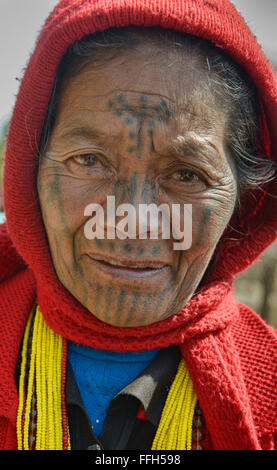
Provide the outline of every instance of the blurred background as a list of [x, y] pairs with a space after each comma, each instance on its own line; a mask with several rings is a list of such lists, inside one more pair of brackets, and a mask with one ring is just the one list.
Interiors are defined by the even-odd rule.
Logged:
[[[1, 194], [1, 187], [3, 167], [3, 158], [5, 146], [5, 137], [18, 88], [20, 79], [33, 48], [40, 29], [47, 16], [58, 0], [0, 0], [0, 57], [1, 61], [0, 92], [0, 224], [5, 218]], [[248, 305], [264, 318], [268, 323], [277, 328], [277, 242], [267, 249], [257, 262], [236, 278], [235, 285], [235, 293], [238, 300]], [[254, 33], [277, 72], [277, 0], [233, 0], [234, 4], [242, 14]]]

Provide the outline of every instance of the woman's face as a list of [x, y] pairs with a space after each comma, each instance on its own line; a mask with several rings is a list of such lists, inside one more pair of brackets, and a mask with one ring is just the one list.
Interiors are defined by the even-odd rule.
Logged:
[[[224, 140], [225, 113], [217, 107], [213, 97], [204, 91], [201, 75], [183, 52], [162, 49], [153, 45], [146, 45], [133, 52], [118, 52], [116, 57], [95, 61], [90, 58], [78, 73], [64, 82], [60, 96], [55, 125], [42, 158], [38, 174], [38, 189], [41, 208], [55, 270], [61, 283], [97, 318], [112, 325], [126, 327], [147, 325], [165, 319], [184, 307], [194, 293], [204, 274], [218, 242], [231, 217], [236, 202], [236, 175]], [[132, 204], [137, 212], [140, 204], [166, 204], [192, 205], [192, 240], [188, 249], [175, 250], [172, 232], [167, 240], [160, 231], [157, 239], [136, 237], [124, 239], [107, 237], [90, 239], [86, 236], [85, 227], [89, 217], [83, 214], [90, 203], [100, 204], [106, 216], [107, 196], [114, 196], [115, 208], [124, 203]], [[181, 217], [184, 231], [189, 226]], [[108, 230], [105, 222], [104, 235]]]

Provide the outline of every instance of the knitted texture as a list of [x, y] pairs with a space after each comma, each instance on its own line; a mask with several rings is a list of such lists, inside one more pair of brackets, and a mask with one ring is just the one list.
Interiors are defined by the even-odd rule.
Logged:
[[0, 281], [3, 281], [10, 277], [14, 275], [18, 272], [27, 267], [25, 263], [18, 253], [9, 235], [7, 228], [7, 224], [3, 223], [0, 227], [0, 268], [1, 266], [0, 273]]
[[250, 197], [247, 193], [242, 201], [241, 221], [233, 217], [220, 242], [217, 257], [211, 260], [211, 269], [202, 288], [198, 290], [184, 308], [170, 318], [145, 327], [121, 328], [105, 324], [88, 312], [58, 281], [51, 259], [36, 193], [37, 152], [41, 132], [58, 64], [67, 47], [74, 41], [87, 34], [110, 27], [127, 25], [160, 26], [199, 36], [221, 47], [243, 67], [255, 83], [258, 91], [261, 109], [260, 126], [260, 141], [266, 155], [277, 160], [277, 84], [272, 67], [241, 16], [228, 0], [61, 0], [52, 12], [41, 31], [21, 84], [10, 124], [7, 142], [4, 175], [4, 201], [8, 230], [5, 225], [1, 227], [0, 236], [1, 255], [0, 321], [0, 380], [1, 416], [5, 416], [10, 424], [4, 433], [5, 421], [1, 430], [3, 440], [2, 447], [15, 448], [13, 425], [16, 414], [17, 398], [13, 375], [17, 355], [26, 319], [36, 296], [46, 321], [52, 329], [67, 339], [84, 345], [118, 351], [148, 349], [180, 344], [211, 436], [212, 446], [217, 449], [248, 449], [273, 448], [276, 429], [275, 415], [272, 411], [276, 405], [276, 341], [271, 330], [248, 308], [237, 304], [233, 296], [232, 285], [234, 275], [252, 264], [276, 237], [277, 225], [277, 181], [272, 181], [267, 188], [267, 194], [257, 189]]

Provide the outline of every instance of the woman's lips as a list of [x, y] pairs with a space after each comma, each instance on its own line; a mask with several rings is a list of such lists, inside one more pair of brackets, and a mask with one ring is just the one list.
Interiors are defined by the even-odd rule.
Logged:
[[148, 280], [148, 281], [153, 277], [155, 277], [164, 274], [169, 269], [169, 265], [163, 262], [146, 260], [145, 261], [129, 260], [116, 260], [112, 258], [105, 258], [98, 255], [87, 255], [93, 264], [104, 273], [113, 277], [126, 279], [133, 280], [141, 280], [139, 281]]

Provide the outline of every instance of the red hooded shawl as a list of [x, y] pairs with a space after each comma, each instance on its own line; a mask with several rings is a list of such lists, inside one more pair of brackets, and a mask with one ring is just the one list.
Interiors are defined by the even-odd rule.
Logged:
[[163, 347], [178, 343], [186, 362], [205, 418], [213, 449], [273, 449], [276, 432], [276, 337], [272, 328], [268, 326], [249, 308], [235, 301], [232, 288], [234, 275], [248, 267], [276, 239], [277, 223], [277, 180], [270, 183], [266, 193], [257, 189], [254, 197], [247, 194], [242, 202], [243, 211], [242, 222], [232, 218], [230, 225], [234, 230], [223, 234], [217, 254], [204, 284], [181, 311], [168, 319], [143, 327], [120, 328], [103, 323], [86, 310], [58, 281], [51, 259], [40, 211], [36, 189], [36, 177], [38, 144], [58, 64], [69, 45], [84, 35], [109, 28], [129, 25], [165, 27], [202, 37], [222, 48], [242, 66], [256, 84], [261, 105], [260, 140], [268, 157], [277, 159], [277, 86], [272, 67], [241, 16], [228, 0], [61, 0], [48, 18], [40, 34], [21, 83], [8, 133], [4, 177], [4, 200], [7, 223], [0, 227], [0, 448], [17, 449], [15, 427], [18, 398], [14, 378], [15, 365], [26, 321], [36, 298], [46, 321], [54, 330], [66, 339], [94, 347], [121, 351]]

